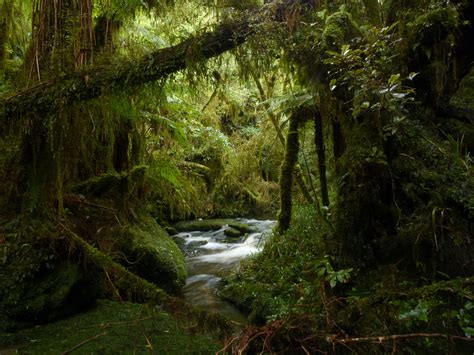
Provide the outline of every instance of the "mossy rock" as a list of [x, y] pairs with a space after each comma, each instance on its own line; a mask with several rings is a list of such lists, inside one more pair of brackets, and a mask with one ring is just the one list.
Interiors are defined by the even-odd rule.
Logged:
[[208, 242], [204, 240], [200, 241], [194, 241], [190, 242], [187, 246], [188, 249], [192, 249], [197, 248], [201, 246], [206, 245]]
[[250, 233], [254, 231], [250, 226], [244, 223], [240, 223], [234, 220], [228, 219], [211, 219], [207, 220], [203, 220], [185, 221], [178, 222], [175, 226], [176, 230], [180, 232], [199, 231], [209, 231], [218, 230], [222, 228], [227, 225], [243, 233]]
[[239, 231], [242, 234], [251, 233], [255, 232], [255, 229], [244, 223], [241, 223], [233, 221], [228, 223], [228, 226], [234, 229]]
[[185, 238], [178, 236], [177, 237], [176, 235], [171, 237], [174, 242], [179, 246], [181, 246], [185, 244], [186, 242]]
[[178, 231], [174, 228], [169, 226], [165, 226], [167, 227], [164, 227], [165, 231], [171, 236], [178, 234]]
[[228, 237], [233, 238], [240, 238], [243, 234], [240, 230], [230, 227], [224, 230], [224, 234]]
[[169, 292], [176, 293], [184, 284], [187, 276], [185, 266], [184, 255], [174, 241], [168, 235], [165, 230], [161, 228], [153, 218], [148, 216], [141, 216], [138, 223], [124, 227], [121, 232], [119, 238], [119, 250], [127, 257], [120, 261], [127, 268], [141, 277], [151, 282]]
[[[87, 277], [84, 272], [77, 264], [73, 264], [66, 261], [51, 261], [47, 263], [43, 263], [36, 272], [11, 284], [5, 292], [0, 294], [0, 313], [3, 313], [3, 318], [21, 322], [31, 323], [44, 322], [70, 315], [93, 303], [97, 297], [99, 292], [98, 282], [89, 277], [96, 273], [89, 273]], [[1, 283], [8, 282], [5, 275], [1, 275]], [[6, 323], [8, 328], [16, 323]]]
[[211, 231], [220, 229], [227, 224], [226, 220], [213, 219], [211, 220], [201, 220], [183, 221], [179, 222], [173, 227], [180, 232], [191, 231]]
[[234, 244], [241, 243], [245, 240], [244, 239], [243, 237], [229, 237], [222, 241], [225, 243]]

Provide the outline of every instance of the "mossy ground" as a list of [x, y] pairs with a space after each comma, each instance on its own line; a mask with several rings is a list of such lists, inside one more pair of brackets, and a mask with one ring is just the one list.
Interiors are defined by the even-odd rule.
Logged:
[[178, 325], [177, 321], [169, 314], [162, 311], [156, 307], [125, 302], [120, 304], [112, 301], [101, 300], [95, 307], [86, 312], [48, 324], [42, 325], [12, 333], [0, 334], [0, 353], [39, 354], [49, 354], [60, 353], [73, 349], [72, 354], [115, 354], [122, 353], [187, 354], [211, 354], [224, 347], [209, 335], [201, 334], [193, 334], [183, 325]]

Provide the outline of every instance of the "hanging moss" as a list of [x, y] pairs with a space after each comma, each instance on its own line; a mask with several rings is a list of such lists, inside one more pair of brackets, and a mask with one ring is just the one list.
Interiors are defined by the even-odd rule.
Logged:
[[98, 197], [103, 195], [112, 190], [115, 192], [118, 190], [122, 192], [124, 184], [132, 183], [135, 181], [142, 178], [145, 171], [147, 170], [147, 166], [134, 166], [131, 170], [119, 173], [114, 171], [97, 176], [75, 185], [70, 189], [73, 191], [85, 195]]
[[361, 33], [358, 26], [354, 21], [350, 13], [344, 11], [340, 11], [333, 14], [329, 16], [326, 20], [325, 26], [322, 35], [322, 42], [324, 46], [329, 49], [336, 50], [343, 44], [348, 43], [356, 39], [361, 37]]

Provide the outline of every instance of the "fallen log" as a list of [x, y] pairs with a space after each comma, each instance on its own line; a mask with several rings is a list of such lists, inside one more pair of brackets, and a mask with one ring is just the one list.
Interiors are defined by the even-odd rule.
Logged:
[[52, 81], [41, 83], [33, 87], [19, 92], [12, 96], [0, 101], [3, 119], [7, 120], [27, 114], [33, 114], [42, 115], [57, 111], [62, 107], [69, 105], [74, 102], [87, 100], [118, 91], [122, 88], [143, 84], [158, 80], [187, 67], [190, 63], [215, 57], [243, 43], [254, 31], [251, 25], [251, 19], [241, 19], [233, 22], [221, 24], [213, 31], [192, 37], [174, 46], [158, 50], [145, 56], [140, 61], [127, 61], [115, 66], [104, 68], [95, 68], [60, 77]]
[[198, 62], [213, 58], [242, 44], [255, 32], [257, 27], [266, 19], [273, 18], [275, 13], [280, 13], [290, 6], [295, 6], [296, 2], [284, 2], [274, 1], [255, 10], [244, 13], [238, 19], [222, 23], [213, 30], [189, 38], [176, 45], [154, 51], [139, 60], [132, 60], [124, 61], [114, 66], [102, 67], [95, 67], [59, 77], [51, 81], [40, 83], [33, 87], [20, 91], [9, 97], [0, 100], [0, 124], [6, 124], [14, 118], [29, 114], [40, 116], [55, 112], [75, 102], [88, 100], [116, 92], [124, 88], [144, 84], [162, 79], [173, 73], [184, 69]]

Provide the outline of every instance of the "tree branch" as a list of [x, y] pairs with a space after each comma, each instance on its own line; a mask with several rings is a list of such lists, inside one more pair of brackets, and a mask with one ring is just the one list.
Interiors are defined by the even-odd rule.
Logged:
[[105, 94], [116, 92], [123, 88], [143, 84], [161, 79], [173, 73], [186, 68], [192, 63], [205, 60], [219, 55], [244, 43], [250, 35], [254, 33], [257, 16], [248, 16], [244, 19], [240, 19], [233, 22], [221, 24], [213, 31], [194, 36], [174, 46], [157, 50], [137, 61], [127, 61], [113, 67], [103, 68], [95, 68], [65, 76], [60, 77], [52, 81], [41, 83], [34, 87], [21, 91], [10, 97], [0, 100], [1, 116], [3, 123], [26, 114], [43, 115], [57, 111], [62, 107], [69, 105], [74, 102], [93, 99]]

